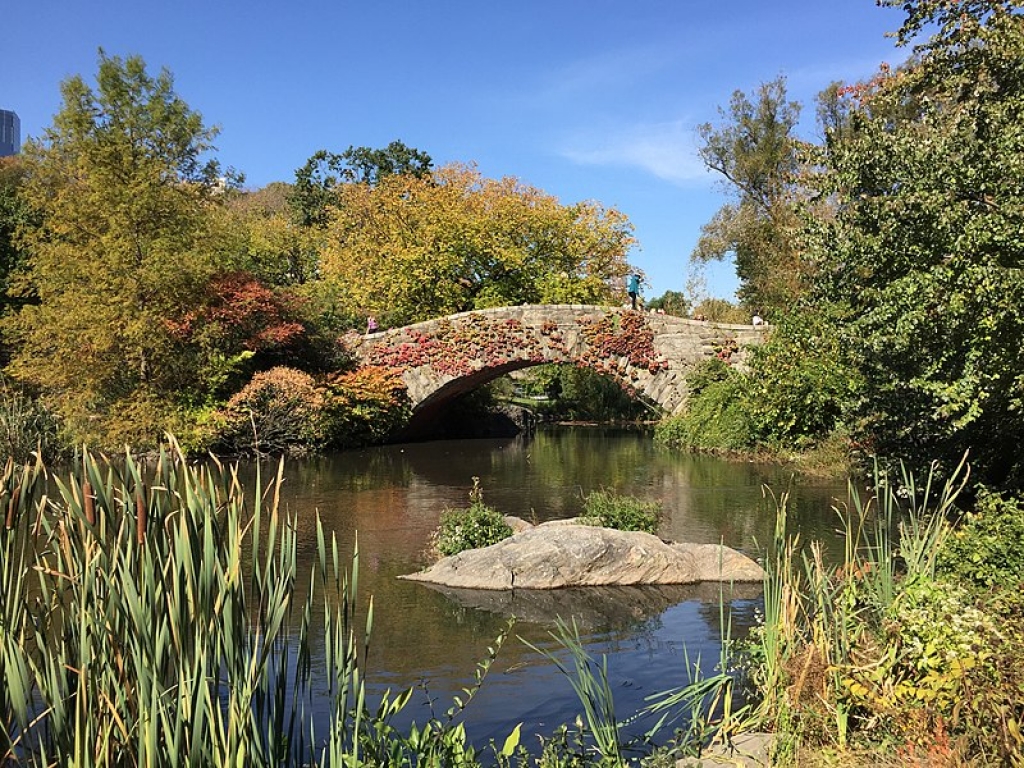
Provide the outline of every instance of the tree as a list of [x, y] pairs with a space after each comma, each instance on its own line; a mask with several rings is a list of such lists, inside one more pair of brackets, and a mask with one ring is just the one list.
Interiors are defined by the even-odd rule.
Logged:
[[21, 268], [24, 262], [24, 252], [17, 239], [18, 232], [38, 225], [38, 218], [28, 204], [21, 191], [26, 172], [24, 164], [19, 156], [0, 158], [0, 315], [9, 309], [13, 299], [9, 294], [11, 276]]
[[785, 79], [779, 78], [761, 85], [753, 99], [740, 91], [734, 92], [728, 111], [719, 109], [722, 125], [706, 123], [697, 128], [703, 144], [698, 151], [707, 168], [722, 175], [735, 196], [734, 200], [724, 205], [702, 229], [701, 236], [691, 258], [700, 262], [723, 259], [733, 254], [741, 283], [737, 294], [747, 307], [777, 312], [790, 306], [804, 292], [807, 270], [794, 240], [797, 225], [796, 208], [800, 195], [796, 177], [800, 167], [800, 144], [794, 135], [801, 105], [786, 99]]
[[384, 177], [392, 175], [409, 174], [418, 178], [429, 178], [433, 166], [431, 157], [424, 152], [408, 147], [402, 141], [393, 141], [384, 149], [373, 149], [366, 147], [350, 147], [340, 155], [349, 172], [349, 180], [359, 183], [377, 185]]
[[317, 242], [316, 232], [295, 222], [290, 210], [289, 201], [293, 186], [280, 182], [275, 182], [261, 189], [248, 192], [235, 192], [226, 199], [226, 228], [231, 231], [234, 239], [232, 247], [236, 254], [244, 254], [245, 268], [259, 279], [273, 286], [293, 286], [305, 284], [315, 277], [317, 266], [316, 248]]
[[808, 221], [808, 255], [819, 263], [816, 298], [842, 307], [855, 345], [853, 357], [865, 384], [858, 411], [860, 431], [880, 454], [908, 458], [922, 466], [935, 458], [951, 469], [969, 448], [975, 476], [985, 482], [1019, 487], [1024, 484], [1024, 361], [1019, 350], [1024, 333], [1024, 165], [1024, 20], [1016, 2], [970, 0], [953, 4], [931, 0], [885, 2], [905, 8], [908, 17], [898, 37], [905, 44], [924, 28], [937, 31], [915, 50], [916, 57], [897, 71], [884, 66], [871, 82], [846, 87], [843, 130], [828, 133], [816, 186], [820, 199], [829, 201], [830, 214]]
[[690, 307], [690, 303], [686, 296], [683, 292], [674, 291], [668, 290], [660, 297], [653, 299], [646, 303], [647, 309], [662, 310], [667, 314], [685, 318], [689, 316]]
[[338, 200], [327, 228], [321, 267], [323, 279], [346, 295], [348, 304], [395, 325], [473, 309], [527, 303], [604, 303], [621, 294], [623, 277], [631, 271], [625, 256], [633, 243], [631, 226], [621, 213], [587, 201], [564, 207], [553, 197], [511, 178], [485, 180], [473, 166], [450, 165], [436, 171], [429, 179], [407, 174], [385, 176], [377, 185], [349, 184], [337, 188]]
[[336, 203], [336, 191], [339, 185], [347, 183], [360, 183], [374, 186], [387, 176], [408, 174], [418, 178], [429, 178], [432, 168], [432, 160], [428, 154], [407, 146], [402, 141], [392, 141], [385, 150], [351, 146], [340, 154], [319, 150], [296, 172], [296, 179], [289, 200], [298, 222], [304, 226], [324, 227], [328, 219], [327, 208]]
[[40, 387], [65, 418], [77, 439], [101, 439], [109, 421], [138, 417], [137, 433], [151, 439], [159, 434], [162, 410], [193, 390], [201, 361], [179, 353], [166, 320], [186, 313], [219, 267], [204, 248], [209, 209], [216, 201], [220, 171], [215, 161], [205, 159], [216, 132], [174, 92], [172, 76], [165, 70], [153, 78], [140, 57], [109, 57], [101, 51], [95, 91], [76, 75], [62, 83], [63, 105], [41, 140], [28, 142], [25, 154], [24, 200], [42, 217], [40, 226], [27, 229], [21, 242], [28, 261], [18, 289], [36, 299], [6, 325], [18, 348], [9, 370], [19, 379]]

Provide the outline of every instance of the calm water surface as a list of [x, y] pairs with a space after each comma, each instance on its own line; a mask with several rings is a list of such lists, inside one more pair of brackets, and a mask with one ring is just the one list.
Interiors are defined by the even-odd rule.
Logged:
[[[315, 514], [337, 535], [342, 552], [351, 552], [358, 534], [360, 597], [374, 597], [374, 622], [368, 667], [370, 684], [376, 691], [420, 685], [424, 692], [409, 706], [409, 717], [421, 722], [431, 716], [430, 699], [438, 716], [451, 706], [451, 696], [472, 683], [475, 666], [513, 615], [519, 618], [480, 692], [464, 714], [473, 741], [500, 740], [522, 721], [527, 744], [575, 717], [579, 707], [570, 686], [553, 665], [522, 641], [550, 649], [556, 618], [575, 619], [591, 653], [606, 656], [618, 711], [625, 717], [643, 706], [645, 696], [687, 683], [683, 646], [692, 660], [700, 655], [705, 671], [712, 672], [721, 645], [719, 585], [503, 592], [445, 591], [396, 578], [427, 566], [426, 547], [444, 508], [467, 506], [473, 477], [479, 477], [485, 503], [503, 512], [539, 522], [579, 515], [582, 495], [600, 488], [660, 501], [665, 511], [662, 538], [701, 543], [723, 543], [755, 557], [772, 536], [776, 506], [763, 488], [790, 493], [790, 531], [837, 546], [834, 504], [846, 498], [846, 485], [810, 481], [778, 467], [682, 454], [656, 446], [649, 432], [632, 429], [565, 427], [540, 432], [530, 439], [449, 441], [388, 446], [287, 463], [283, 503], [302, 528], [300, 562], [315, 559]], [[756, 584], [725, 593], [734, 638], [745, 634], [754, 622], [761, 591]]]

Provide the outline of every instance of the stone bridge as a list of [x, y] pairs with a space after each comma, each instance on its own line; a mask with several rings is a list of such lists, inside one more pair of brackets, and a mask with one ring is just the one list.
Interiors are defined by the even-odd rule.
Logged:
[[417, 432], [433, 421], [451, 401], [508, 372], [548, 363], [572, 364], [587, 367], [607, 375], [671, 415], [682, 410], [686, 399], [685, 375], [696, 363], [715, 356], [742, 368], [750, 345], [762, 343], [764, 327], [710, 323], [628, 309], [583, 305], [525, 305], [467, 312], [360, 337], [351, 348], [364, 365], [383, 365], [399, 370], [414, 408], [408, 431]]

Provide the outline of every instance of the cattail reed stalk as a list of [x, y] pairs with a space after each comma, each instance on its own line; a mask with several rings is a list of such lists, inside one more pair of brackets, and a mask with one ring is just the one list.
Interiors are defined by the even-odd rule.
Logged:
[[15, 522], [21, 488], [19, 484], [13, 490], [9, 501], [5, 523], [6, 530], [10, 530], [13, 529]]
[[144, 544], [147, 521], [147, 511], [144, 496], [144, 489], [138, 488], [136, 495], [136, 525], [137, 543], [140, 545]]
[[82, 485], [83, 501], [83, 506], [87, 522], [91, 526], [95, 526], [96, 521], [95, 514], [95, 501], [91, 485], [87, 479]]

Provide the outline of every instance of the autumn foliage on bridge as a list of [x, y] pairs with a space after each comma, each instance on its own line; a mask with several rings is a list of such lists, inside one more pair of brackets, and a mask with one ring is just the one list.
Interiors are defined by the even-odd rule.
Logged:
[[539, 328], [516, 318], [495, 318], [484, 315], [470, 315], [457, 320], [441, 319], [432, 330], [411, 328], [392, 343], [376, 345], [370, 356], [371, 363], [402, 370], [428, 366], [440, 375], [462, 377], [488, 369], [507, 369], [510, 364], [541, 364], [551, 362], [573, 363], [615, 376], [622, 380], [635, 380], [637, 368], [654, 373], [669, 366], [654, 347], [654, 334], [642, 312], [615, 312], [582, 316], [576, 320], [580, 337], [584, 342], [578, 350], [569, 349], [564, 330], [553, 320], [544, 321]]

